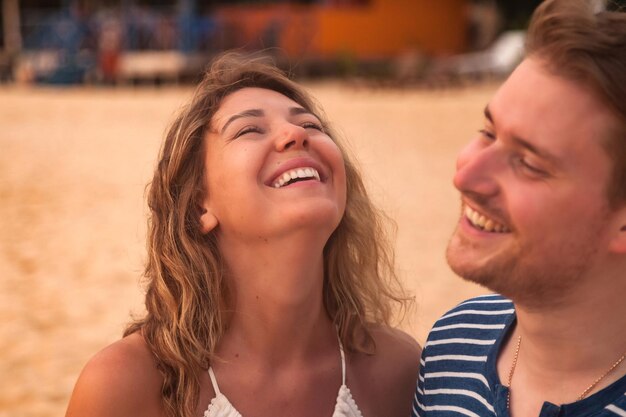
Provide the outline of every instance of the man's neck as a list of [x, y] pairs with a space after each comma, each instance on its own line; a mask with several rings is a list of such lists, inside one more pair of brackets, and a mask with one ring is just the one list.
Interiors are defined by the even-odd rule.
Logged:
[[594, 374], [623, 353], [626, 348], [626, 299], [626, 280], [617, 277], [610, 285], [605, 282], [604, 286], [596, 280], [585, 280], [590, 285], [583, 285], [563, 301], [554, 306], [547, 304], [544, 309], [528, 308], [516, 302], [516, 310], [518, 322], [516, 333], [522, 336], [524, 347], [524, 355], [531, 359], [535, 367], [545, 373], [558, 375], [564, 373], [570, 375], [590, 373]]
[[[616, 273], [612, 278], [606, 274], [602, 279], [588, 280], [562, 302], [552, 305], [546, 303], [545, 308], [527, 307], [516, 302], [517, 324], [508, 342], [502, 349], [498, 362], [498, 370], [501, 380], [506, 383], [515, 355], [517, 342], [521, 336], [517, 365], [514, 372], [511, 394], [518, 402], [535, 403], [533, 410], [538, 410], [544, 401], [560, 404], [575, 402], [590, 384], [607, 372], [626, 350], [626, 303], [624, 299], [626, 292], [626, 281]], [[586, 396], [606, 387], [626, 374], [626, 360], [599, 381]]]

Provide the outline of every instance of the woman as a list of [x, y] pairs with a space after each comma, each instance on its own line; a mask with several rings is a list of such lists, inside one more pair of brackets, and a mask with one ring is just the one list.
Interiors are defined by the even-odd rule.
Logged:
[[146, 316], [129, 326], [124, 338], [98, 353], [83, 370], [70, 401], [67, 416], [204, 416], [208, 417], [321, 416], [409, 416], [420, 350], [414, 339], [388, 326], [393, 304], [401, 304], [391, 253], [385, 241], [379, 214], [370, 203], [359, 174], [309, 96], [273, 66], [227, 54], [213, 63], [191, 101], [169, 129], [148, 195], [150, 211], [148, 244]]

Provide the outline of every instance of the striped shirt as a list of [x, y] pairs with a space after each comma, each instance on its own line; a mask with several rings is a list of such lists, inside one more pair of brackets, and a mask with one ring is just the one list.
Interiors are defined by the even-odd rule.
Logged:
[[[438, 320], [432, 329], [423, 350], [421, 364], [413, 406], [412, 417], [508, 417], [507, 400], [508, 388], [501, 383], [497, 374], [496, 361], [501, 342], [515, 321], [515, 312], [513, 302], [498, 295], [486, 295], [463, 302]], [[559, 406], [545, 402], [539, 417], [626, 417], [626, 375], [606, 388], [578, 402]]]

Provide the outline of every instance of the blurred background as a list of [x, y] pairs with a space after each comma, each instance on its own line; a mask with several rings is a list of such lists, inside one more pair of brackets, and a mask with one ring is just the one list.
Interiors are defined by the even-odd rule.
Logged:
[[[228, 48], [246, 51], [264, 50], [275, 57], [277, 63], [299, 77], [364, 76], [393, 79], [405, 82], [444, 72], [479, 73], [488, 71], [500, 74], [507, 72], [515, 59], [515, 47], [521, 43], [511, 31], [522, 29], [539, 0], [496, 1], [492, 0], [295, 0], [290, 1], [108, 0], [2, 0], [0, 42], [0, 80], [6, 82], [60, 84], [105, 84], [178, 83], [193, 82], [213, 55]], [[461, 53], [484, 50], [489, 47], [499, 48], [500, 55], [485, 62], [450, 62], [442, 69], [440, 59]]]
[[[442, 0], [200, 1], [186, 0], [137, 1], [3, 0], [0, 15], [0, 355], [0, 417], [42, 417], [62, 415], [79, 372], [91, 355], [120, 337], [129, 317], [143, 312], [142, 274], [146, 211], [143, 191], [150, 179], [163, 134], [178, 108], [190, 97], [203, 69], [215, 54], [232, 48], [247, 53], [261, 50], [313, 92], [360, 162], [370, 194], [395, 222], [396, 265], [408, 292], [416, 297], [415, 307], [400, 325], [422, 343], [436, 318], [459, 301], [485, 291], [455, 277], [445, 263], [444, 250], [459, 214], [458, 194], [451, 185], [457, 151], [482, 127], [482, 110], [499, 84], [522, 58], [525, 24], [538, 1]], [[607, 3], [593, 1], [600, 10]]]

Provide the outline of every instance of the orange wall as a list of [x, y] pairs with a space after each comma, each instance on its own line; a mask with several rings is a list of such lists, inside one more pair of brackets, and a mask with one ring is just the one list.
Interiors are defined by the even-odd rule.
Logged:
[[448, 54], [462, 51], [466, 43], [465, 34], [466, 27], [465, 8], [466, 0], [372, 0], [368, 6], [325, 6], [321, 5], [303, 6], [280, 5], [235, 7], [226, 7], [217, 12], [220, 19], [240, 28], [236, 31], [240, 46], [253, 48], [269, 46], [260, 41], [262, 31], [270, 21], [276, 21], [281, 28], [278, 45], [289, 57], [331, 57], [347, 53], [359, 58], [382, 58], [394, 56], [410, 49], [417, 49], [430, 54]]

